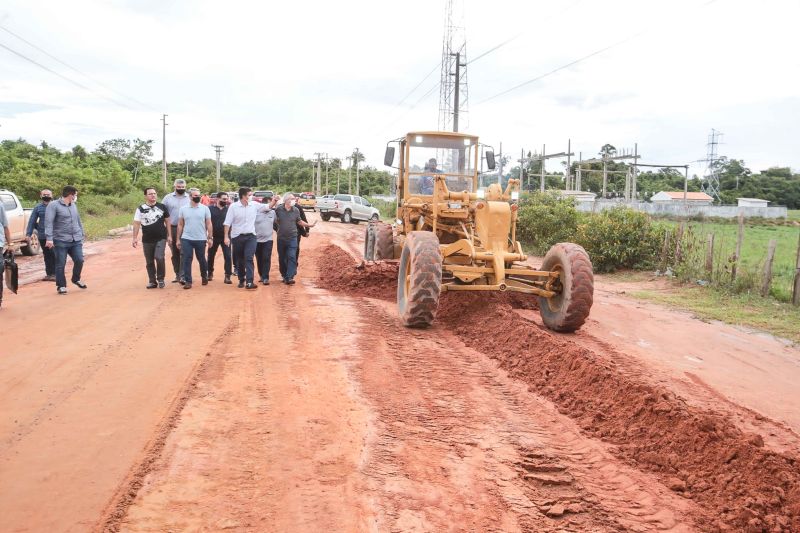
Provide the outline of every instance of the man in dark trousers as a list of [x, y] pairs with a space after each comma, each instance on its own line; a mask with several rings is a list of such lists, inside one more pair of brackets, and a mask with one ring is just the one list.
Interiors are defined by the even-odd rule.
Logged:
[[279, 260], [279, 269], [285, 284], [292, 285], [296, 283], [294, 279], [297, 269], [297, 252], [298, 234], [300, 229], [313, 227], [316, 223], [310, 225], [302, 220], [299, 212], [299, 208], [294, 205], [295, 197], [290, 193], [283, 198], [283, 204], [275, 208], [277, 231], [277, 245]]
[[45, 266], [45, 276], [44, 281], [55, 281], [55, 253], [53, 249], [44, 246], [46, 241], [45, 228], [45, 215], [47, 206], [52, 199], [52, 191], [45, 189], [40, 192], [41, 202], [34, 207], [29, 220], [26, 233], [26, 243], [30, 245], [32, 237], [34, 231], [36, 231], [40, 247], [42, 248]]
[[177, 236], [178, 216], [181, 208], [190, 205], [190, 199], [186, 192], [186, 180], [177, 178], [174, 182], [174, 192], [164, 196], [162, 202], [167, 208], [171, 216], [171, 225], [170, 229], [171, 233], [172, 243], [170, 247], [172, 264], [175, 275], [173, 283], [182, 282], [184, 281], [181, 275], [183, 265], [182, 262], [181, 251], [179, 247], [179, 240]]
[[214, 264], [216, 252], [221, 246], [224, 262], [224, 284], [232, 284], [231, 277], [232, 273], [231, 264], [231, 248], [224, 241], [224, 222], [228, 211], [229, 201], [229, 195], [224, 192], [217, 193], [216, 205], [209, 205], [213, 231], [213, 241], [208, 250], [208, 281], [213, 281]]
[[55, 250], [56, 262], [55, 269], [57, 293], [61, 295], [67, 295], [67, 286], [65, 268], [67, 256], [71, 257], [73, 262], [73, 269], [71, 279], [72, 283], [82, 289], [88, 288], [81, 277], [84, 260], [82, 244], [85, 237], [84, 229], [76, 207], [78, 192], [74, 186], [65, 186], [62, 191], [62, 197], [58, 200], [49, 202], [46, 210], [45, 219], [46, 247]]
[[146, 263], [146, 269], [148, 277], [147, 289], [165, 288], [165, 259], [166, 247], [171, 245], [171, 233], [167, 230], [171, 227], [170, 218], [170, 213], [164, 204], [157, 202], [157, 190], [153, 187], [148, 187], [144, 190], [145, 202], [136, 209], [134, 216], [132, 245], [135, 249], [138, 245], [138, 235], [141, 228], [142, 235], [142, 247]]

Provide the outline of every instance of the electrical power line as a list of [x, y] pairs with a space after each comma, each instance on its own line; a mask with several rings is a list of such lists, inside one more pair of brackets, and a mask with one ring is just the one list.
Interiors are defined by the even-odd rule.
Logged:
[[0, 42], [0, 47], [5, 49], [23, 59], [52, 74], [78, 87], [101, 97], [115, 104], [133, 111], [133, 108], [126, 104], [104, 95], [98, 93], [92, 89], [42, 64], [7, 46], [1, 43]]
[[67, 63], [33, 43], [29, 41], [0, 24], [0, 30], [2, 30], [35, 49], [57, 62], [66, 67], [81, 75], [107, 90], [133, 102], [142, 107], [155, 111], [153, 107], [134, 98], [126, 95], [116, 90], [97, 80], [73, 66]]

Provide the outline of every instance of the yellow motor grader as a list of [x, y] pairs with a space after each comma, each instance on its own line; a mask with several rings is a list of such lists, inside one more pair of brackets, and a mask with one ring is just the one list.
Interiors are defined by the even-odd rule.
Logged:
[[[526, 264], [527, 257], [516, 237], [520, 180], [510, 179], [504, 191], [497, 182], [479, 189], [480, 151], [484, 148], [487, 167], [492, 171], [495, 166], [494, 153], [471, 135], [447, 132], [413, 132], [388, 143], [384, 163], [398, 170], [396, 219], [393, 225], [373, 221], [366, 229], [364, 252], [366, 261], [399, 259], [397, 298], [399, 314], [404, 325], [411, 327], [427, 327], [434, 321], [441, 291], [514, 291], [537, 296], [543, 323], [553, 330], [571, 332], [581, 327], [589, 314], [593, 299], [593, 273], [590, 259], [582, 247], [571, 243], [557, 243], [547, 252], [539, 271]], [[396, 146], [400, 148], [399, 166], [394, 166]]]

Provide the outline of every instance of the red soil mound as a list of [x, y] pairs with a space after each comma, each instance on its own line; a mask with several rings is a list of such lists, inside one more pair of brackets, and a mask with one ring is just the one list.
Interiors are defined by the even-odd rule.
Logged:
[[[664, 388], [651, 384], [647, 377], [624, 365], [624, 358], [612, 352], [600, 354], [581, 347], [563, 337], [556, 337], [515, 313], [512, 308], [521, 304], [528, 308], [532, 299], [502, 294], [443, 293], [437, 317], [438, 322], [457, 334], [465, 344], [494, 358], [513, 376], [529, 384], [531, 390], [550, 399], [564, 413], [576, 420], [585, 432], [615, 445], [620, 456], [641, 469], [656, 473], [668, 487], [698, 502], [713, 518], [710, 524], [705, 516], [697, 525], [704, 530], [767, 531], [800, 531], [800, 466], [796, 458], [765, 450], [760, 436], [743, 433], [727, 418], [705, 410], [688, 406], [681, 398]], [[321, 256], [319, 267], [321, 285], [325, 288], [364, 296], [393, 299], [396, 288], [396, 264], [369, 264], [356, 269], [350, 256], [332, 245]]]

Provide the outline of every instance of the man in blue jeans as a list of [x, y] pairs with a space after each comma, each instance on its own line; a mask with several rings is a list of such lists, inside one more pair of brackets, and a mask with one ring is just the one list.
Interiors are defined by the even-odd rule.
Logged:
[[180, 208], [178, 216], [179, 220], [177, 232], [182, 259], [182, 275], [185, 282], [182, 288], [187, 289], [192, 289], [192, 253], [198, 258], [203, 286], [208, 284], [208, 270], [206, 256], [206, 245], [213, 243], [213, 231], [210, 212], [207, 206], [201, 204], [201, 193], [196, 187], [189, 190], [191, 200], [189, 205]]
[[238, 287], [252, 290], [259, 288], [254, 282], [254, 267], [253, 258], [257, 247], [256, 226], [256, 220], [258, 213], [273, 209], [268, 205], [252, 201], [252, 190], [248, 187], [240, 187], [239, 192], [239, 200], [229, 207], [224, 224], [224, 244], [233, 246], [232, 250], [234, 258], [233, 262], [236, 268], [239, 281]]
[[72, 257], [73, 267], [71, 282], [83, 290], [88, 287], [81, 279], [81, 274], [84, 261], [82, 246], [85, 235], [84, 229], [75, 205], [79, 191], [74, 186], [65, 186], [62, 191], [62, 196], [59, 200], [50, 202], [46, 208], [45, 217], [45, 225], [46, 247], [55, 250], [56, 261], [55, 268], [56, 284], [58, 294], [63, 295], [67, 294], [65, 269], [67, 256]]
[[277, 247], [279, 259], [279, 269], [283, 278], [283, 283], [290, 285], [296, 284], [294, 278], [296, 274], [297, 264], [298, 238], [298, 227], [309, 228], [316, 225], [316, 221], [312, 224], [303, 221], [298, 208], [295, 204], [295, 197], [290, 193], [284, 197], [283, 204], [275, 209], [277, 230]]

